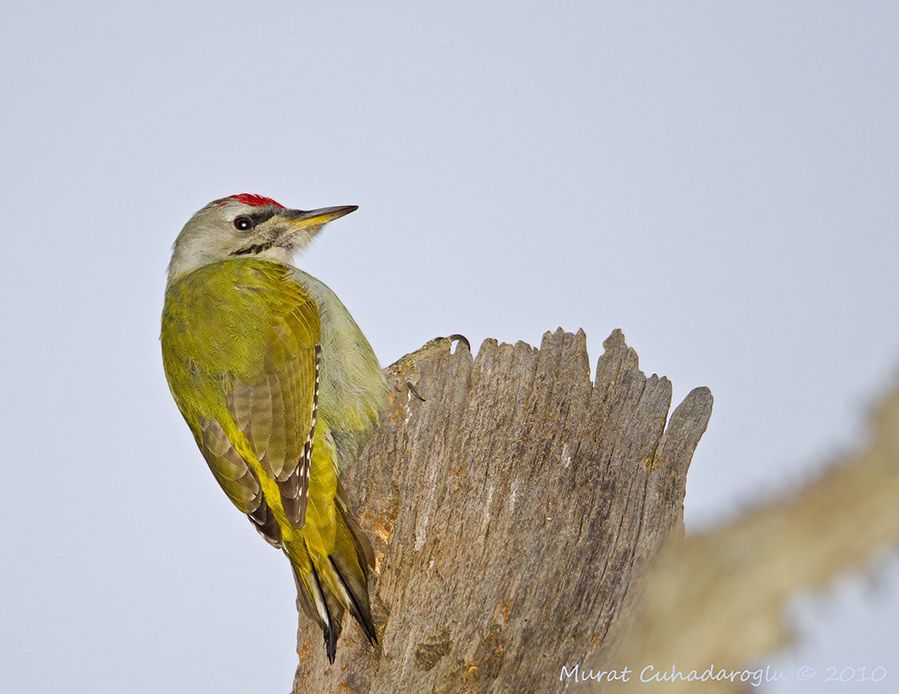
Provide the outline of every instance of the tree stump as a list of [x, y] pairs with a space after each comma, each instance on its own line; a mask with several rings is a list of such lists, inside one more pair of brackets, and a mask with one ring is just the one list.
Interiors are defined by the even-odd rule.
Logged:
[[356, 624], [346, 618], [334, 666], [328, 664], [318, 626], [301, 618], [294, 692], [364, 692], [551, 691], [560, 688], [560, 669], [566, 664], [596, 660], [613, 626], [638, 596], [647, 565], [671, 533], [681, 534], [687, 468], [711, 415], [712, 397], [707, 388], [694, 388], [669, 417], [671, 385], [667, 378], [642, 374], [637, 357], [618, 329], [606, 340], [592, 384], [584, 332], [572, 333], [546, 333], [540, 348], [485, 341], [474, 360], [463, 344], [452, 354], [447, 343], [416, 361], [415, 395], [398, 376], [379, 431], [343, 475], [355, 516], [375, 547], [376, 571], [371, 590], [379, 644], [372, 648]]

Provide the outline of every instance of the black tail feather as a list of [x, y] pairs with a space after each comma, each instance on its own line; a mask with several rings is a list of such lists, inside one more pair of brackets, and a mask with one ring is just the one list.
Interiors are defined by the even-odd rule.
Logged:
[[322, 597], [327, 618], [326, 623], [321, 623], [327, 656], [330, 663], [333, 664], [336, 656], [336, 645], [340, 634], [343, 610], [336, 601], [336, 598], [330, 592], [323, 588], [317, 571], [313, 562], [312, 567], [312, 575], [314, 579], [319, 593]]
[[329, 660], [333, 665], [336, 655], [336, 646], [341, 630], [343, 610], [333, 595], [323, 587], [319, 576], [313, 564], [311, 574], [304, 580], [294, 565], [294, 574], [300, 605], [306, 615], [317, 622], [322, 630], [326, 651]]
[[[374, 556], [367, 539], [354, 524], [342, 500], [338, 499], [338, 518], [334, 549], [329, 556], [310, 552], [307, 546], [302, 547], [303, 553], [296, 552], [296, 563], [292, 560], [299, 597], [299, 604], [305, 614], [316, 621], [322, 630], [328, 658], [333, 665], [336, 655], [336, 644], [342, 629], [341, 625], [344, 611], [349, 610], [362, 629], [369, 642], [377, 645], [377, 635], [372, 617], [368, 591], [368, 579], [374, 564]], [[290, 558], [292, 552], [286, 550]]]
[[339, 560], [335, 561], [336, 557], [332, 555], [329, 559], [331, 566], [344, 588], [350, 600], [350, 606], [351, 612], [362, 628], [369, 642], [373, 645], [377, 644], [377, 637], [369, 606], [366, 586], [354, 585], [356, 582], [347, 579], [339, 564]]

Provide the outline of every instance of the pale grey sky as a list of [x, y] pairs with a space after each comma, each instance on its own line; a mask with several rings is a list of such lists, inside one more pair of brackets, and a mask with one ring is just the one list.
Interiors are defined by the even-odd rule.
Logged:
[[[331, 226], [299, 264], [331, 285], [349, 306], [385, 363], [437, 334], [464, 332], [476, 346], [485, 336], [536, 343], [547, 328], [586, 329], [594, 363], [606, 335], [620, 325], [645, 368], [671, 377], [677, 398], [702, 383], [716, 394], [715, 412], [688, 479], [687, 522], [698, 529], [813, 474], [816, 464], [857, 442], [867, 409], [899, 363], [897, 254], [899, 250], [899, 5], [892, 2], [551, 2], [212, 3], [4, 3], [0, 177], [5, 200], [4, 270], [0, 275], [6, 396], [0, 402], [5, 457], [0, 692], [287, 692], [294, 667], [294, 587], [286, 561], [258, 538], [215, 485], [167, 392], [159, 357], [158, 322], [170, 245], [187, 216], [211, 199], [248, 190], [300, 207], [353, 203], [361, 210]], [[899, 613], [899, 563], [881, 569], [878, 589], [856, 580], [796, 605], [805, 644], [771, 660], [785, 666], [886, 666], [887, 685], [859, 685], [862, 692], [895, 691], [899, 678], [894, 635]], [[770, 687], [771, 692], [820, 691], [819, 683]]]

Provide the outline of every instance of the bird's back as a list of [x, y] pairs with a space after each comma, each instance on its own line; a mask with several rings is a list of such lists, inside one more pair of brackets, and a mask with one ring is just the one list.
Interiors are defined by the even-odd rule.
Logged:
[[214, 475], [234, 504], [250, 517], [262, 535], [291, 558], [305, 610], [323, 627], [329, 658], [333, 659], [343, 611], [350, 610], [371, 640], [375, 638], [366, 588], [372, 553], [365, 538], [353, 530], [345, 502], [338, 493], [338, 467], [349, 461], [373, 431], [386, 396], [386, 381], [368, 342], [342, 303], [324, 284], [290, 266], [242, 257], [209, 264], [178, 278], [167, 290], [162, 325], [163, 359], [171, 390]]
[[363, 333], [336, 294], [320, 280], [295, 268], [290, 275], [315, 302], [318, 308], [321, 326], [322, 358], [322, 380], [320, 396], [320, 405], [323, 412], [327, 413], [332, 433], [338, 448], [338, 462], [341, 466], [351, 461], [374, 430], [386, 398], [387, 384], [377, 358]]

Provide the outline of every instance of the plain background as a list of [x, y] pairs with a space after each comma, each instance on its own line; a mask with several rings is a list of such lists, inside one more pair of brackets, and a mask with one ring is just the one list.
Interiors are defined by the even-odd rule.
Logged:
[[[385, 364], [440, 333], [463, 332], [477, 345], [486, 336], [537, 343], [548, 328], [586, 329], [594, 363], [605, 337], [620, 325], [648, 371], [669, 375], [678, 400], [694, 385], [710, 385], [716, 399], [712, 423], [692, 463], [687, 502], [688, 529], [701, 529], [768, 495], [789, 489], [862, 439], [867, 411], [896, 375], [899, 340], [896, 317], [899, 194], [899, 5], [892, 2], [615, 3], [479, 2], [284, 3], [85, 3], [4, 3], [0, 172], [3, 216], [0, 286], [2, 309], [3, 570], [0, 574], [0, 689], [4, 692], [286, 692], [295, 667], [293, 584], [286, 561], [262, 542], [216, 487], [168, 393], [159, 356], [158, 327], [170, 245], [185, 220], [208, 200], [243, 191], [265, 193], [292, 207], [359, 204], [359, 212], [329, 227], [298, 264], [328, 282], [350, 307]], [[848, 579], [794, 606], [799, 645], [767, 661], [781, 667], [886, 666], [887, 685], [850, 685], [854, 691], [895, 691], [899, 675], [894, 633], [899, 614], [899, 564], [885, 559], [868, 580]], [[821, 682], [772, 686], [771, 692], [821, 691]]]

